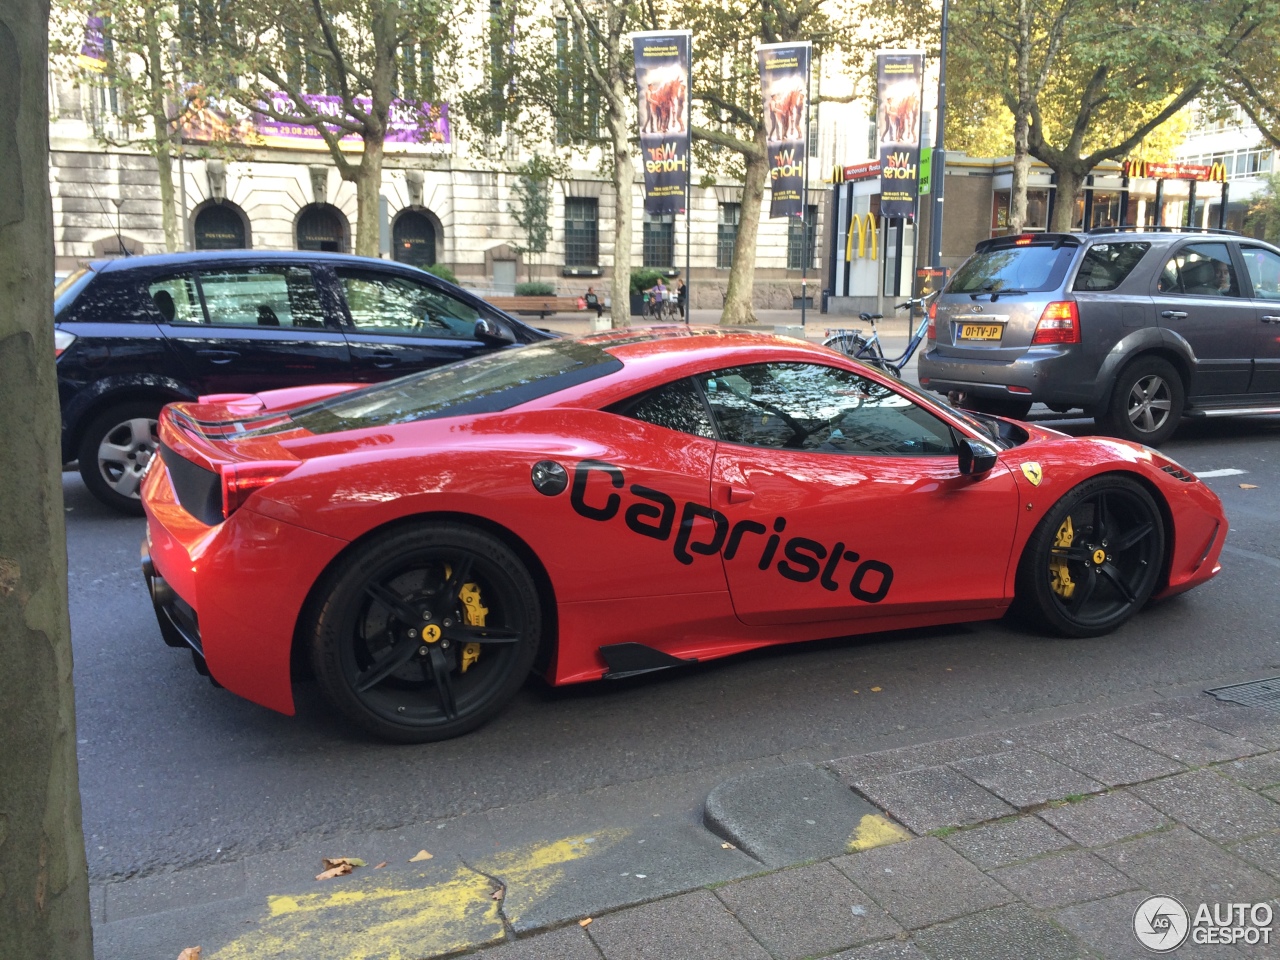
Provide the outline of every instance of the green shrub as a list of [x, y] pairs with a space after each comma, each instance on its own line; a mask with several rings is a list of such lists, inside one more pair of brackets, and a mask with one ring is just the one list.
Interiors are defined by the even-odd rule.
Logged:
[[425, 271], [441, 279], [456, 285], [458, 282], [456, 275], [448, 266], [441, 264], [433, 264], [425, 268]]
[[639, 294], [653, 287], [659, 279], [665, 277], [665, 272], [657, 268], [636, 268], [631, 271], [630, 280], [630, 291], [634, 294]]
[[555, 296], [555, 289], [552, 283], [540, 282], [523, 282], [515, 284], [515, 296]]

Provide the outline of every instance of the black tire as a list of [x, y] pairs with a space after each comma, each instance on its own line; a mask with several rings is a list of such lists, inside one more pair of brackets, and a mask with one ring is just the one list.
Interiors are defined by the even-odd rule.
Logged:
[[[484, 724], [505, 706], [529, 673], [540, 642], [541, 604], [534, 582], [515, 553], [497, 538], [469, 526], [451, 523], [422, 523], [375, 537], [352, 551], [321, 583], [310, 631], [312, 662], [319, 683], [329, 699], [360, 727], [388, 741], [420, 743], [457, 737]], [[473, 597], [472, 610], [484, 609], [482, 624], [465, 612], [467, 599]], [[479, 654], [466, 668], [462, 660], [471, 653]]]
[[1158, 445], [1170, 438], [1178, 427], [1184, 409], [1185, 391], [1181, 377], [1173, 366], [1165, 360], [1153, 356], [1138, 358], [1123, 369], [1117, 378], [1105, 419], [1105, 426], [1119, 437], [1152, 446]]
[[119, 512], [132, 515], [142, 515], [143, 509], [139, 494], [139, 486], [147, 463], [157, 448], [156, 427], [163, 400], [136, 400], [111, 407], [94, 418], [84, 430], [78, 448], [79, 471], [90, 493], [107, 506]]
[[1094, 637], [1113, 631], [1147, 603], [1156, 585], [1164, 559], [1165, 533], [1161, 513], [1151, 494], [1137, 481], [1118, 475], [1107, 475], [1084, 482], [1067, 493], [1040, 522], [1026, 546], [1019, 565], [1016, 590], [1018, 608], [1052, 632], [1071, 637]]
[[868, 343], [865, 337], [858, 333], [846, 332], [833, 335], [824, 340], [823, 345], [836, 350], [848, 356], [853, 357], [866, 348]]
[[1032, 405], [1032, 401], [981, 397], [970, 397], [965, 400], [963, 408], [977, 412], [1019, 420], [1024, 420], [1029, 412]]

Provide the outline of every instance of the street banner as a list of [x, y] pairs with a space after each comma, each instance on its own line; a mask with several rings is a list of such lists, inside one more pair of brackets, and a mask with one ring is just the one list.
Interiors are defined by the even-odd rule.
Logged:
[[632, 34], [638, 95], [639, 133], [645, 185], [645, 211], [652, 216], [685, 213], [690, 179], [690, 110], [689, 97], [691, 54], [691, 31], [663, 31]]
[[103, 72], [107, 69], [108, 63], [107, 59], [104, 26], [104, 17], [100, 15], [92, 15], [87, 18], [83, 42], [76, 61], [80, 67], [97, 72]]
[[770, 218], [803, 215], [808, 121], [808, 99], [811, 45], [808, 41], [765, 45], [757, 49], [761, 77], [771, 199]]
[[881, 214], [890, 218], [905, 218], [914, 216], [916, 209], [920, 155], [923, 67], [923, 53], [919, 51], [882, 51], [877, 54], [877, 101], [879, 156], [881, 167]]

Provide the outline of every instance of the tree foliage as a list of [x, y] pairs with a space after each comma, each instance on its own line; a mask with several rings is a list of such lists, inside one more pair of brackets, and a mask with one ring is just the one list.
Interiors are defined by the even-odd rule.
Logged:
[[522, 243], [514, 245], [518, 253], [540, 256], [547, 252], [551, 228], [550, 219], [553, 178], [558, 174], [558, 164], [542, 155], [535, 154], [513, 170], [514, 182], [512, 190], [516, 201], [509, 208], [524, 238]]

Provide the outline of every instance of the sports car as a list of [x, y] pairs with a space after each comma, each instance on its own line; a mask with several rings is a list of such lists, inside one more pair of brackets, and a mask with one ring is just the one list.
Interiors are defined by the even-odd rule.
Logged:
[[829, 348], [761, 334], [679, 326], [611, 332], [521, 346], [375, 386], [306, 387], [169, 405], [159, 420], [160, 447], [142, 487], [148, 522], [142, 565], [165, 641], [192, 650], [198, 667], [231, 692], [274, 710], [293, 713], [292, 677], [309, 663], [325, 695], [359, 726], [390, 741], [419, 742], [458, 736], [494, 716], [534, 669], [556, 685], [623, 677], [789, 642], [1000, 617], [1015, 605], [1042, 628], [1071, 637], [1111, 632], [1152, 599], [1182, 592], [1216, 575], [1227, 526], [1219, 501], [1193, 474], [1151, 448], [1109, 438], [1073, 438], [1042, 427], [958, 411]]

